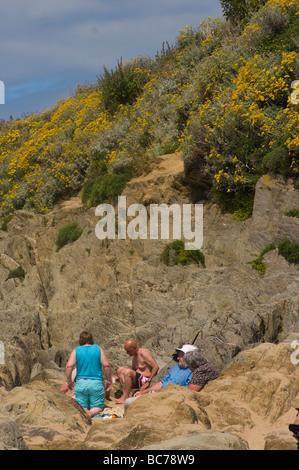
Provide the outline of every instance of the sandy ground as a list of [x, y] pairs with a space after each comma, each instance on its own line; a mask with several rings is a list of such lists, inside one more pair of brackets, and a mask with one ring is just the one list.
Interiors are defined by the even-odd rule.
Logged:
[[274, 423], [270, 423], [269, 421], [264, 419], [250, 411], [256, 425], [251, 429], [246, 430], [244, 433], [240, 433], [241, 437], [248, 442], [250, 450], [264, 450], [265, 440], [268, 435], [276, 432], [278, 433], [284, 431], [292, 436], [288, 428], [289, 424], [293, 423], [295, 419], [295, 415], [294, 410], [290, 410], [285, 414], [278, 420]]

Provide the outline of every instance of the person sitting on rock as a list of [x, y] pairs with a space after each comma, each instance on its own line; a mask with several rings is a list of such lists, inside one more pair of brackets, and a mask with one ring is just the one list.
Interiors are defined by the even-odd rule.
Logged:
[[183, 359], [185, 354], [191, 351], [197, 350], [196, 346], [186, 344], [181, 347], [183, 348], [176, 349], [178, 356], [177, 355], [178, 362], [170, 371], [167, 375], [158, 382], [148, 388], [144, 390], [137, 391], [134, 395], [134, 398], [150, 392], [156, 392], [162, 389], [166, 386], [171, 384], [185, 386], [186, 388], [189, 384], [192, 377], [192, 371], [183, 364]]
[[159, 367], [152, 354], [148, 349], [139, 347], [135, 340], [129, 338], [125, 343], [124, 348], [128, 355], [132, 357], [132, 368], [120, 367], [118, 370], [118, 376], [123, 392], [122, 396], [118, 399], [116, 399], [116, 403], [123, 404], [130, 394], [131, 390], [137, 389], [143, 392], [149, 385], [153, 377], [157, 374]]
[[[104, 397], [105, 390], [108, 391], [111, 389], [111, 366], [102, 348], [95, 344], [91, 333], [85, 331], [80, 334], [79, 341], [79, 346], [72, 351], [66, 366], [67, 385], [69, 389], [73, 388], [72, 372], [76, 365], [75, 389], [74, 387], [75, 399], [86, 411], [91, 418], [101, 412], [105, 406]], [[105, 371], [106, 379], [104, 382], [102, 371], [102, 366]]]
[[198, 349], [186, 353], [183, 358], [183, 365], [191, 370], [193, 374], [188, 386], [189, 389], [193, 390], [198, 392], [203, 389], [206, 384], [210, 381], [214, 380], [220, 375], [213, 365], [208, 362], [201, 354]]

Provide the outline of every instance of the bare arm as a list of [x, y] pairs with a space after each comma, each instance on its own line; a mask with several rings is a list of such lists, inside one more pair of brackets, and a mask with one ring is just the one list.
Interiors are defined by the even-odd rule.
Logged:
[[141, 356], [143, 360], [147, 365], [149, 369], [151, 372], [149, 376], [149, 381], [141, 386], [140, 391], [143, 391], [149, 387], [150, 382], [152, 379], [157, 373], [159, 369], [159, 367], [154, 358], [152, 354], [147, 349], [143, 349], [141, 353]]
[[152, 391], [157, 392], [161, 390], [162, 386], [163, 385], [161, 381], [156, 383], [150, 387], [143, 389], [143, 387], [141, 387], [139, 391], [135, 392], [134, 397], [137, 397], [150, 392]]
[[204, 388], [202, 387], [204, 386], [200, 385], [189, 384], [188, 387], [191, 390], [198, 392]]
[[143, 349], [141, 354], [144, 361], [148, 366], [151, 371], [151, 373], [149, 377], [149, 381], [156, 375], [159, 369], [159, 367], [152, 354], [147, 349]]
[[73, 369], [76, 364], [76, 353], [75, 349], [74, 349], [71, 354], [67, 363], [66, 368], [66, 374], [68, 387], [71, 388], [73, 387], [72, 374]]
[[108, 391], [111, 389], [111, 367], [106, 355], [102, 349], [101, 350], [101, 362], [103, 369], [104, 367], [106, 377], [106, 381], [109, 382], [105, 384], [105, 390]]

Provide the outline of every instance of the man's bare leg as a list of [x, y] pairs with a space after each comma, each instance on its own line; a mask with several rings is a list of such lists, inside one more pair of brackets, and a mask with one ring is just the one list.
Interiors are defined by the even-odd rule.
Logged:
[[100, 408], [96, 407], [94, 408], [89, 409], [91, 410], [87, 410], [87, 412], [91, 418], [102, 412], [104, 408]]
[[143, 390], [137, 390], [139, 391], [135, 392], [134, 397], [137, 397], [147, 393], [153, 392], [157, 392], [161, 390], [162, 386], [162, 382], [160, 381], [147, 388], [142, 391]]
[[124, 368], [126, 367], [122, 367], [118, 369], [118, 376], [121, 386], [122, 386], [123, 394], [119, 399], [116, 399], [116, 403], [119, 404], [123, 404], [128, 397], [129, 399], [130, 392], [132, 388], [132, 386], [135, 382], [136, 374], [132, 369]]

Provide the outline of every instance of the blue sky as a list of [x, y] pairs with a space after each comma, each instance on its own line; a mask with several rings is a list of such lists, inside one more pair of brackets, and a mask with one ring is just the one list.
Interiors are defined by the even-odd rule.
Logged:
[[219, 0], [10, 0], [2, 3], [0, 10], [0, 80], [5, 84], [5, 103], [0, 105], [0, 119], [18, 118], [31, 113], [42, 112], [51, 107], [59, 100], [67, 97], [75, 91], [77, 84], [96, 83], [96, 77], [102, 73], [104, 64], [108, 69], [114, 68], [118, 59], [129, 60], [140, 55], [154, 57], [157, 51], [161, 50], [163, 42], [174, 44], [180, 29], [184, 29], [187, 25], [197, 27], [203, 19], [210, 16], [214, 18], [223, 16]]

